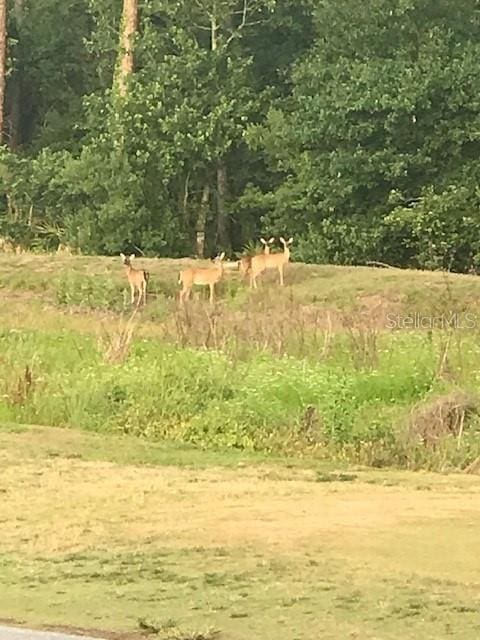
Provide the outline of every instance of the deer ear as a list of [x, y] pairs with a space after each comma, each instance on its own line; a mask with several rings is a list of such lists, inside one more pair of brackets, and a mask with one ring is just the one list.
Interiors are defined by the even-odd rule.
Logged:
[[269, 244], [273, 243], [275, 240], [274, 236], [273, 238], [272, 236], [268, 241]]
[[219, 259], [220, 261], [224, 259], [225, 255], [225, 252], [222, 252], [219, 257]]
[[285, 243], [285, 239], [282, 237], [279, 238], [282, 243]]
[[288, 244], [292, 244], [293, 242], [293, 237], [290, 237], [289, 241], [288, 239]]
[[131, 254], [130, 256], [130, 260], [134, 260], [135, 256], [135, 254]]
[[267, 243], [264, 238], [260, 238], [261, 243], [265, 245], [266, 243], [267, 245]]
[[122, 261], [125, 261], [126, 257], [123, 253], [120, 253], [120, 258], [121, 256]]

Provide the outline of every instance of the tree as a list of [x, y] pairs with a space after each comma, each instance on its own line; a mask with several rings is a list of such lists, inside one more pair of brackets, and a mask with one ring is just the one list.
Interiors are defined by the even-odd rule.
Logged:
[[[195, 0], [194, 4], [197, 10], [193, 15], [191, 25], [198, 46], [203, 46], [202, 32], [207, 32], [209, 37], [207, 46], [211, 54], [211, 64], [215, 65], [220, 93], [230, 84], [225, 72], [232, 66], [228, 61], [232, 58], [237, 59], [237, 65], [241, 69], [245, 63], [240, 50], [234, 46], [242, 37], [245, 31], [254, 25], [265, 21], [265, 14], [274, 10], [275, 0], [204, 0]], [[228, 149], [239, 141], [225, 138], [219, 131], [225, 126], [218, 121], [216, 140], [211, 140], [217, 148], [213, 152], [215, 165], [210, 174], [215, 176], [215, 189], [211, 189], [209, 182], [203, 186], [200, 212], [196, 224], [197, 248], [203, 247], [206, 220], [204, 213], [211, 192], [216, 193], [216, 207], [217, 219], [215, 231], [215, 243], [224, 249], [231, 250], [231, 236], [228, 223], [227, 201], [229, 196], [227, 158]], [[222, 110], [217, 110], [218, 118], [222, 117]], [[218, 96], [221, 104], [222, 97]]]
[[7, 46], [7, 0], [0, 0], [0, 145], [3, 138], [4, 114], [5, 97], [6, 77], [6, 68]]
[[119, 58], [117, 74], [117, 83], [120, 96], [126, 96], [128, 80], [133, 72], [134, 66], [134, 39], [137, 31], [138, 21], [138, 0], [124, 0], [123, 5], [122, 19], [120, 29]]
[[429, 185], [441, 191], [450, 183], [457, 183], [480, 150], [480, 102], [476, 88], [480, 80], [479, 18], [475, 0], [463, 0], [454, 4], [444, 0], [407, 0], [393, 7], [389, 0], [370, 0], [360, 4], [352, 0], [325, 0], [316, 9], [317, 38], [313, 51], [295, 67], [292, 75], [293, 90], [282, 106], [271, 109], [266, 127], [253, 128], [250, 133], [252, 143], [265, 149], [281, 183], [275, 191], [275, 210], [270, 219], [280, 229], [289, 223], [297, 233], [322, 238], [322, 248], [330, 243], [332, 250], [317, 258], [345, 261], [363, 261], [368, 254], [385, 253], [396, 262], [408, 260], [408, 253], [398, 255], [387, 232], [379, 239], [384, 217], [397, 205], [413, 203]]

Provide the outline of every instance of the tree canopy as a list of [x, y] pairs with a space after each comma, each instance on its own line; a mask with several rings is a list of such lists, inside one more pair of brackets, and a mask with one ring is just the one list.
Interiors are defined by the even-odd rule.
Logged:
[[[373, 259], [406, 266], [475, 270], [480, 267], [479, 193], [480, 107], [480, 7], [477, 0], [274, 0], [137, 0], [131, 38], [125, 40], [125, 4], [117, 0], [15, 0], [9, 8], [6, 87], [0, 169], [0, 232], [29, 246], [51, 248], [61, 240], [92, 254], [136, 249], [150, 255], [193, 255], [204, 251], [210, 255], [223, 248], [232, 255], [261, 233], [296, 235], [296, 258], [310, 261], [360, 264]], [[130, 54], [128, 77], [118, 84], [118, 68]]]

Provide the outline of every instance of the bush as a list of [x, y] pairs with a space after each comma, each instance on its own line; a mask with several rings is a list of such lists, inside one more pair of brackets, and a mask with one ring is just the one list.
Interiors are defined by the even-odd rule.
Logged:
[[308, 263], [357, 264], [364, 264], [369, 260], [378, 259], [381, 235], [380, 222], [374, 219], [367, 219], [361, 216], [353, 216], [344, 218], [325, 218], [314, 228], [311, 224], [307, 234], [299, 237], [294, 250], [295, 259]]
[[420, 199], [410, 207], [396, 207], [383, 221], [385, 242], [384, 251], [387, 256], [393, 254], [400, 264], [427, 269], [443, 269], [461, 272], [476, 270], [480, 267], [480, 230], [477, 213], [480, 203], [476, 189], [469, 186], [452, 186], [438, 194], [433, 188], [426, 189]]

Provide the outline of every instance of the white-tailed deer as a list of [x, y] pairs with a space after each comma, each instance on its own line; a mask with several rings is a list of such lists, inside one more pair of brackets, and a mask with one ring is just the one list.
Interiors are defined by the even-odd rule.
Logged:
[[252, 257], [249, 269], [250, 281], [250, 288], [257, 288], [256, 278], [267, 269], [277, 269], [279, 273], [280, 285], [283, 286], [284, 282], [283, 273], [285, 265], [289, 262], [290, 256], [290, 252], [289, 245], [293, 242], [293, 238], [290, 238], [287, 242], [284, 238], [280, 238], [284, 248], [283, 252], [274, 254], [266, 253], [255, 256]]
[[210, 303], [214, 302], [214, 288], [216, 283], [220, 281], [223, 275], [223, 260], [226, 253], [223, 252], [214, 259], [215, 266], [207, 268], [191, 268], [181, 271], [179, 277], [179, 282], [182, 286], [180, 293], [180, 302], [183, 303], [185, 299], [189, 298], [193, 285], [208, 285], [210, 289]]
[[[248, 274], [251, 266], [252, 256], [248, 255], [240, 258], [238, 262], [238, 268], [243, 278]], [[264, 245], [263, 255], [270, 255], [270, 245], [274, 242], [275, 238], [271, 237], [267, 242], [264, 238], [260, 238], [260, 242]]]
[[270, 253], [270, 246], [274, 241], [275, 239], [276, 238], [272, 237], [267, 241], [263, 238], [260, 239], [261, 242], [264, 246], [264, 255], [269, 255]]
[[21, 245], [9, 240], [9, 239], [0, 236], [0, 252], [9, 253], [14, 253], [18, 255], [22, 254], [25, 252], [23, 247]]
[[61, 243], [59, 243], [59, 244], [56, 251], [57, 255], [67, 255], [69, 256], [73, 255], [72, 249], [69, 245]]
[[242, 256], [238, 261], [238, 268], [240, 272], [242, 279], [246, 276], [249, 271], [251, 264], [252, 257], [248, 255], [246, 256]]
[[144, 306], [146, 303], [147, 284], [149, 279], [149, 274], [146, 270], [135, 269], [131, 264], [135, 257], [134, 253], [128, 257], [121, 253], [120, 256], [124, 265], [131, 292], [131, 303], [134, 304], [135, 300], [135, 291], [138, 291], [137, 307], [143, 298]]

